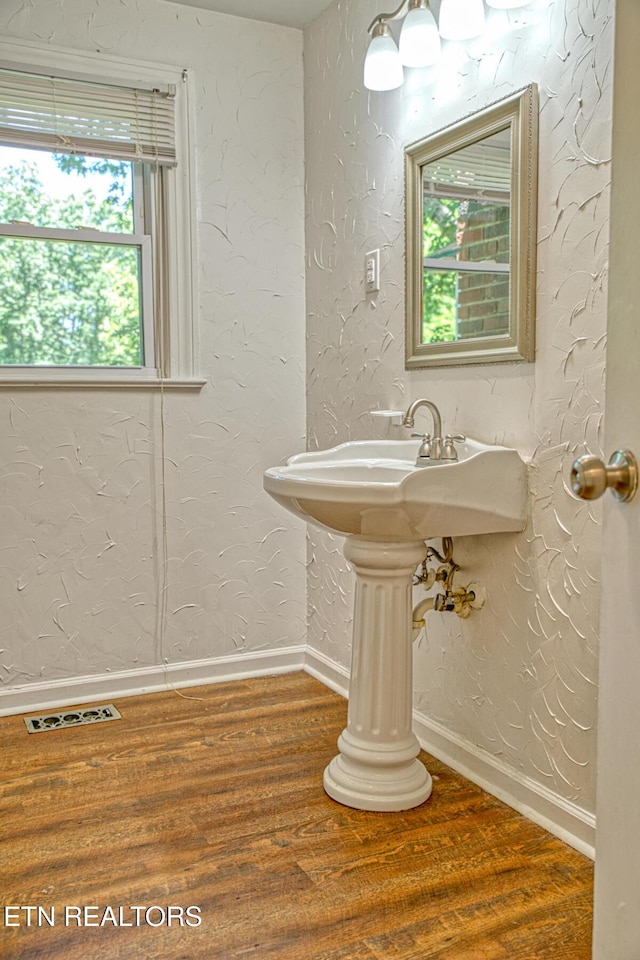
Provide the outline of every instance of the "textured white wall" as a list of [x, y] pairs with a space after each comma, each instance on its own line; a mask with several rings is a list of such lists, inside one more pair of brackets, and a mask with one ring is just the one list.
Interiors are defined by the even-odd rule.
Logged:
[[[466, 621], [431, 612], [426, 636], [418, 642], [415, 660], [416, 706], [456, 736], [588, 811], [593, 811], [599, 587], [600, 506], [576, 502], [564, 488], [570, 460], [585, 449], [601, 452], [608, 227], [612, 35], [610, 0], [538, 0], [520, 11], [491, 13], [491, 37], [469, 46], [458, 59], [452, 46], [442, 67], [410, 72], [401, 91], [371, 94], [363, 89], [362, 71], [367, 25], [381, 8], [375, 0], [337, 0], [305, 33], [305, 106], [307, 195], [308, 429], [311, 448], [380, 435], [379, 423], [366, 415], [371, 408], [404, 408], [410, 399], [425, 396], [438, 402], [446, 430], [514, 446], [531, 459], [530, 520], [524, 534], [460, 539], [455, 544], [455, 559], [464, 567], [458, 581], [481, 580], [488, 592], [487, 606]], [[405, 372], [403, 338], [403, 148], [407, 144], [533, 81], [540, 85], [537, 357], [535, 365], [500, 365]], [[311, 531], [309, 590], [311, 647], [348, 666], [353, 582], [337, 539]], [[381, 247], [382, 289], [376, 297], [364, 297], [363, 254]]]
[[[302, 35], [299, 31], [149, 0], [27, 0], [5, 0], [0, 11], [0, 29], [5, 39], [18, 38], [193, 68], [196, 124], [198, 271], [201, 374], [209, 379], [201, 393], [165, 392], [168, 569], [162, 570], [160, 396], [140, 391], [0, 390], [0, 681], [5, 690], [20, 684], [125, 670], [135, 667], [273, 649], [304, 642], [306, 630], [303, 526], [284, 516], [262, 490], [262, 471], [304, 445], [304, 333]], [[166, 586], [166, 629], [159, 628], [163, 582]]]

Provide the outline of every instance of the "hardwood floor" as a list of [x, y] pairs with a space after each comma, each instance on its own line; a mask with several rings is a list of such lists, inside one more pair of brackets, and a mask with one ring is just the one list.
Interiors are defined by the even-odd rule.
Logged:
[[[0, 956], [5, 960], [272, 960], [590, 960], [592, 869], [590, 861], [432, 758], [423, 757], [434, 777], [434, 794], [424, 806], [404, 813], [365, 813], [337, 805], [322, 792], [322, 770], [336, 751], [336, 739], [346, 720], [346, 701], [303, 673], [184, 690], [187, 700], [172, 692], [118, 700], [123, 720], [28, 735], [22, 717], [0, 718], [3, 764], [0, 800]], [[48, 916], [22, 908], [42, 906]]]

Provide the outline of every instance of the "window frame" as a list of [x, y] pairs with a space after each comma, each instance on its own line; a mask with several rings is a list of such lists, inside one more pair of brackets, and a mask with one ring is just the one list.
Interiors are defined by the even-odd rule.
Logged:
[[[159, 283], [154, 283], [154, 291], [161, 289], [163, 304], [154, 303], [152, 310], [154, 357], [145, 356], [145, 367], [51, 366], [0, 366], [0, 387], [84, 387], [201, 388], [207, 381], [198, 375], [198, 350], [196, 318], [196, 251], [193, 195], [194, 161], [192, 146], [193, 115], [190, 70], [143, 61], [134, 62], [106, 54], [76, 51], [17, 40], [0, 40], [0, 67], [41, 74], [45, 70], [61, 77], [133, 87], [174, 86], [177, 166], [169, 168], [161, 167], [154, 171], [155, 189], [163, 210], [152, 213], [163, 220], [162, 236], [154, 252], [154, 270], [160, 273]], [[114, 243], [131, 242], [132, 235], [92, 235], [95, 243], [113, 236]], [[59, 240], [64, 231], [30, 227], [31, 234], [56, 233]], [[90, 239], [82, 230], [69, 231], [77, 242]], [[154, 187], [149, 176], [144, 176], [143, 188], [148, 194]], [[147, 256], [151, 256], [151, 243], [146, 241]], [[145, 234], [150, 233], [150, 225], [145, 225]]]

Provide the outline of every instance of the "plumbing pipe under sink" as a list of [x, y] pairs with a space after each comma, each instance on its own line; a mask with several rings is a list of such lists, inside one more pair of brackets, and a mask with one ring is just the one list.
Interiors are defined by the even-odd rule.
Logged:
[[414, 607], [412, 615], [412, 639], [415, 641], [423, 627], [426, 627], [426, 623], [425, 618], [428, 611], [434, 609], [435, 598], [429, 597], [424, 599]]

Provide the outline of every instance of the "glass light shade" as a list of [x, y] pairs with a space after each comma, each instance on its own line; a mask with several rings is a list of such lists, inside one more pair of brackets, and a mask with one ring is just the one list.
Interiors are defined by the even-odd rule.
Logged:
[[367, 49], [364, 66], [364, 84], [367, 89], [377, 91], [392, 90], [402, 85], [404, 78], [404, 74], [398, 50], [389, 28], [386, 24], [378, 24], [374, 29], [372, 38]]
[[440, 37], [435, 20], [430, 10], [425, 8], [412, 8], [407, 14], [404, 20], [399, 41], [399, 53], [402, 64], [409, 67], [424, 67], [434, 64], [441, 58], [441, 46]]
[[493, 8], [502, 9], [512, 9], [524, 6], [532, 2], [532, 0], [486, 0], [488, 6]]
[[483, 0], [442, 0], [439, 18], [439, 30], [442, 37], [446, 39], [459, 41], [473, 38], [480, 35], [484, 28], [484, 11]]

